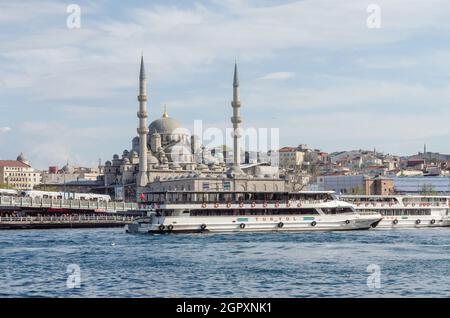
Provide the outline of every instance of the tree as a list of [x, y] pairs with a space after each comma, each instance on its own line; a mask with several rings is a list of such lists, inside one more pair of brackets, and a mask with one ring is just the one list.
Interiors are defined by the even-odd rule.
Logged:
[[15, 188], [11, 186], [11, 185], [3, 183], [0, 183], [0, 189], [13, 189]]

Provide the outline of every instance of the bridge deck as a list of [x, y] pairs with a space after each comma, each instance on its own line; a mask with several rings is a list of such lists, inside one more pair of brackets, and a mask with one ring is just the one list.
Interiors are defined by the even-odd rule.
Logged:
[[112, 216], [77, 215], [73, 216], [44, 216], [33, 217], [29, 216], [23, 217], [0, 217], [0, 230], [5, 229], [39, 229], [62, 228], [83, 228], [116, 227], [120, 227], [130, 223], [134, 220], [134, 217], [113, 215]]

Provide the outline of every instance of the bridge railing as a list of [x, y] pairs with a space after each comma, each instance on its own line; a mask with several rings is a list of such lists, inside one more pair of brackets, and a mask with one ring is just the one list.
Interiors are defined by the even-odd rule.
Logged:
[[0, 196], [0, 206], [13, 207], [47, 208], [66, 208], [71, 209], [94, 210], [109, 212], [136, 210], [140, 209], [137, 203], [118, 202], [108, 201], [110, 202], [102, 201], [91, 201], [87, 200], [63, 199], [39, 198], [22, 197]]

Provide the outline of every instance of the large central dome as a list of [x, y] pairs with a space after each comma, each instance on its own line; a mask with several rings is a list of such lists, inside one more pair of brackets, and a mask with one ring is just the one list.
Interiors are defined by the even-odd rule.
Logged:
[[169, 117], [166, 111], [165, 111], [162, 117], [162, 118], [156, 120], [152, 122], [149, 126], [149, 134], [150, 136], [156, 133], [161, 134], [159, 135], [173, 134], [173, 131], [177, 129], [181, 128], [181, 126], [179, 122], [173, 118]]

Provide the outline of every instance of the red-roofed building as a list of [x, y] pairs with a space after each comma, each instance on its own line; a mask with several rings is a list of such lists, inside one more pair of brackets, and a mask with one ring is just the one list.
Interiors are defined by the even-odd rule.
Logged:
[[39, 172], [34, 170], [29, 164], [28, 160], [24, 157], [25, 156], [21, 153], [16, 160], [0, 160], [0, 185], [6, 185], [14, 188], [20, 190], [31, 190], [37, 185], [41, 183], [41, 176]]

